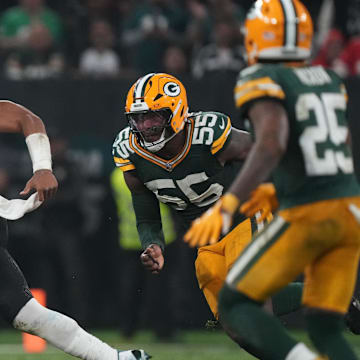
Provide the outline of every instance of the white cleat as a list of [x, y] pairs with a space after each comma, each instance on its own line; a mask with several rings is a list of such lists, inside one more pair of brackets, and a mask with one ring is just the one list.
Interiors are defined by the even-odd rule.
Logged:
[[118, 351], [118, 360], [148, 360], [153, 356], [148, 355], [144, 350], [140, 349], [138, 350], [132, 350], [122, 351]]

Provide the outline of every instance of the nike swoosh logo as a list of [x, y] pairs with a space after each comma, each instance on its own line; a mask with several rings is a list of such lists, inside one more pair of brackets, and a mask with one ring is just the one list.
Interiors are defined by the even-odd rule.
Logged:
[[350, 204], [348, 207], [351, 212], [359, 224], [360, 224], [360, 209], [355, 205], [354, 204]]
[[223, 118], [222, 120], [222, 124], [220, 125], [219, 126], [220, 129], [224, 129], [225, 127], [225, 123]]

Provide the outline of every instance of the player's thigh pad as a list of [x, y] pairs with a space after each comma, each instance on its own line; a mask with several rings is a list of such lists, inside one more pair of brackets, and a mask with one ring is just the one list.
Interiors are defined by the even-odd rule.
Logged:
[[[340, 245], [346, 230], [339, 218], [338, 213], [341, 207], [350, 217], [348, 209], [342, 205], [340, 200], [329, 200], [296, 207], [281, 211], [265, 229], [257, 235], [241, 254], [229, 273], [226, 281], [232, 288], [237, 289], [256, 301], [263, 301], [302, 273], [307, 266], [313, 262], [319, 263], [323, 254]], [[353, 228], [358, 226], [352, 217]]]
[[327, 231], [323, 229], [323, 241], [327, 241], [328, 238], [340, 238], [339, 242], [334, 248], [327, 252], [316, 261], [308, 266], [305, 271], [305, 283], [303, 297], [303, 302], [306, 306], [338, 312], [345, 314], [347, 310], [352, 297], [357, 277], [360, 251], [360, 225], [350, 210], [349, 212], [349, 204], [355, 204], [360, 211], [360, 198], [346, 198], [335, 201], [324, 202], [318, 210], [323, 212], [327, 212], [336, 218], [337, 228], [334, 230], [331, 226]]
[[197, 258], [195, 263], [196, 273], [200, 289], [202, 289], [210, 308], [216, 318], [218, 315], [218, 295], [224, 283], [228, 271], [236, 259], [251, 239], [251, 225], [249, 220], [246, 220], [237, 226], [219, 242], [215, 244], [199, 248]]
[[240, 254], [245, 248], [251, 240], [252, 234], [252, 226], [249, 218], [245, 220], [238, 225], [229, 233], [223, 238], [226, 239], [225, 249], [224, 250], [225, 254], [226, 268], [227, 272], [229, 271]]
[[224, 246], [226, 241], [225, 238], [221, 241], [212, 245], [199, 248], [197, 258], [195, 262], [196, 275], [200, 289], [202, 290], [209, 306], [216, 319], [218, 314], [218, 304], [217, 299], [218, 295], [226, 276], [226, 271], [224, 251]]

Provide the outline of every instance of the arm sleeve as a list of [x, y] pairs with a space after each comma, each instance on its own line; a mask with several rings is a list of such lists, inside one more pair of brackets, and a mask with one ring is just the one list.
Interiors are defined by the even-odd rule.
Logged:
[[274, 70], [266, 72], [262, 70], [251, 72], [251, 68], [242, 71], [239, 76], [234, 91], [235, 106], [239, 110], [241, 115], [246, 115], [247, 111], [252, 103], [256, 100], [267, 98], [282, 101], [285, 99], [285, 93], [282, 88], [277, 79], [277, 74]]
[[133, 192], [132, 197], [133, 207], [135, 212], [136, 218], [136, 223], [139, 236], [143, 250], [152, 244], [156, 244], [160, 246], [163, 251], [165, 244], [160, 213], [159, 203], [154, 194], [150, 192], [134, 193]]
[[120, 132], [115, 139], [112, 148], [112, 152], [113, 158], [115, 165], [119, 168], [124, 172], [134, 170], [135, 166], [130, 159], [130, 156], [133, 151], [131, 149], [129, 143], [129, 134], [130, 128], [126, 128]]
[[220, 154], [227, 146], [230, 142], [231, 136], [231, 131], [232, 127], [231, 122], [229, 117], [225, 116], [224, 116], [218, 121], [217, 122], [217, 126], [214, 127], [215, 132], [214, 141], [211, 146], [211, 152], [213, 155], [218, 154]]

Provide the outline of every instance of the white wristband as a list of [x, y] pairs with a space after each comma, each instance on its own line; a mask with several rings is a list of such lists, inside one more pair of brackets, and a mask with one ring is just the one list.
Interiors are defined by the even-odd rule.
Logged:
[[33, 172], [38, 170], [45, 169], [52, 170], [52, 163], [51, 156], [50, 143], [47, 135], [43, 133], [33, 133], [26, 137], [25, 139], [28, 149], [32, 162], [33, 168]]

